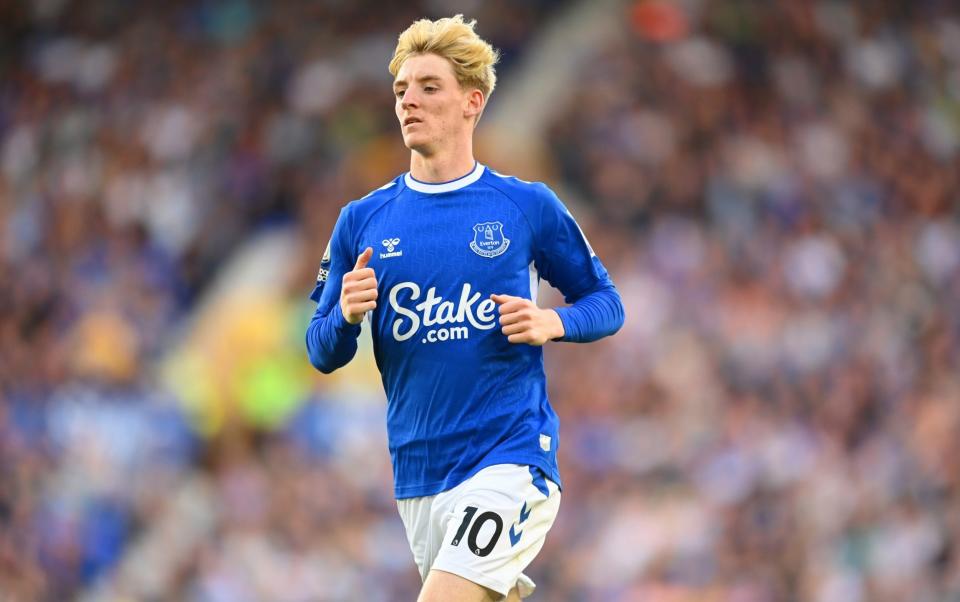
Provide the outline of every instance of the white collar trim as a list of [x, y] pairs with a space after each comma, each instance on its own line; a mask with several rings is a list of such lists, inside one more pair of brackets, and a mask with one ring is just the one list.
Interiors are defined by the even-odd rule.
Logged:
[[474, 168], [470, 173], [453, 180], [441, 183], [428, 183], [419, 181], [413, 178], [409, 172], [405, 173], [404, 180], [406, 186], [416, 191], [431, 194], [448, 192], [458, 190], [467, 186], [477, 181], [483, 174], [485, 167], [477, 161]]

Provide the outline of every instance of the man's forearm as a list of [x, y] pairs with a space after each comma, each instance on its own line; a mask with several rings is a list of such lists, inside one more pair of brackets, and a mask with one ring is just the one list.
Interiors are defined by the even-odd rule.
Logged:
[[321, 372], [328, 374], [348, 363], [356, 353], [357, 347], [357, 339], [361, 328], [359, 324], [351, 325], [344, 318], [340, 307], [337, 303], [326, 316], [314, 316], [306, 332], [306, 344], [311, 364]]
[[624, 310], [620, 296], [615, 287], [611, 285], [607, 285], [577, 300], [571, 306], [554, 308], [562, 321], [564, 333], [562, 337], [557, 340], [571, 342], [590, 342], [613, 334], [619, 330], [624, 320]]

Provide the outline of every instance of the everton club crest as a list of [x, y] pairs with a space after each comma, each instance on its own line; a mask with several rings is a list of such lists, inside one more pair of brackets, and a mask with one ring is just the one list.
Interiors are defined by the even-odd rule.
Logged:
[[503, 226], [501, 222], [484, 222], [473, 225], [474, 235], [474, 239], [470, 244], [470, 248], [480, 256], [490, 258], [498, 256], [504, 253], [510, 244], [510, 240], [506, 238], [503, 233]]

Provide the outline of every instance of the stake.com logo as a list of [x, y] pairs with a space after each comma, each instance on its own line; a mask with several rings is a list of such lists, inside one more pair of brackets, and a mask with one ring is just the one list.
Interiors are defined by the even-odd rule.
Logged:
[[[457, 304], [436, 294], [436, 287], [428, 288], [424, 299], [411, 308], [403, 307], [398, 298], [403, 290], [410, 290], [409, 301], [417, 301], [421, 295], [421, 288], [414, 282], [402, 282], [392, 287], [388, 296], [390, 305], [399, 316], [392, 324], [392, 334], [396, 341], [401, 342], [410, 339], [423, 327], [440, 326], [426, 331], [422, 338], [421, 343], [432, 343], [450, 340], [461, 340], [469, 338], [468, 324], [480, 330], [489, 330], [495, 328], [497, 321], [496, 303], [488, 298], [479, 301], [484, 296], [478, 292], [473, 292], [470, 283], [463, 283]], [[448, 324], [458, 326], [442, 326]]]

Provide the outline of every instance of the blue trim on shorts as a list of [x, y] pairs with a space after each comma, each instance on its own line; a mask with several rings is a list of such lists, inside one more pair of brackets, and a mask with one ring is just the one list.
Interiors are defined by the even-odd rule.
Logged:
[[537, 466], [529, 465], [528, 467], [531, 475], [533, 484], [545, 497], [549, 498], [550, 492], [546, 480], [545, 472]]

